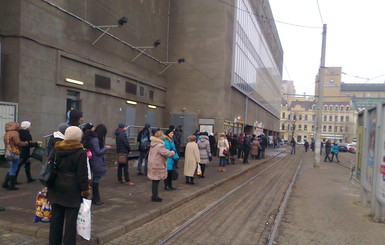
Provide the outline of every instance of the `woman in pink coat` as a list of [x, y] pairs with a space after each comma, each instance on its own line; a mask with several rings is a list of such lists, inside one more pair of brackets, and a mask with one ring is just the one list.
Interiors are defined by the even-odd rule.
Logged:
[[158, 188], [160, 180], [163, 180], [167, 178], [167, 167], [166, 162], [167, 158], [172, 157], [175, 153], [174, 151], [170, 151], [165, 148], [163, 139], [164, 135], [162, 131], [157, 131], [154, 136], [150, 137], [151, 142], [150, 147], [148, 159], [148, 171], [147, 176], [152, 182], [152, 196], [151, 200], [154, 202], [161, 202], [162, 200], [158, 195]]

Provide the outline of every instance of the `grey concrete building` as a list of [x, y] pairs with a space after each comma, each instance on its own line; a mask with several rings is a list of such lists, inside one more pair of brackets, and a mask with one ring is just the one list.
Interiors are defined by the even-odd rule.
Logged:
[[85, 121], [106, 124], [111, 138], [118, 123], [123, 122], [132, 125], [143, 125], [147, 123], [157, 127], [166, 127], [170, 124], [185, 126], [186, 135], [197, 129], [217, 132], [228, 131], [240, 132], [244, 130], [251, 132], [264, 132], [273, 136], [279, 129], [280, 104], [282, 99], [281, 86], [283, 53], [268, 1], [237, 0], [227, 1], [195, 0], [164, 1], [154, 0], [139, 1], [65, 0], [24, 0], [14, 1], [0, 0], [0, 25], [1, 65], [0, 101], [16, 102], [19, 106], [19, 119], [32, 121], [34, 134], [39, 137], [53, 131], [60, 122], [65, 121], [67, 108], [73, 106], [83, 111]]

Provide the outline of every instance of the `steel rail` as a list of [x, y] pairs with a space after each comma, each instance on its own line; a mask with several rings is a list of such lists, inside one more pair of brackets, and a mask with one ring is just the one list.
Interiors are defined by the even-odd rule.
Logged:
[[[168, 236], [157, 244], [159, 245], [163, 245], [164, 244], [179, 233], [185, 229], [200, 218], [205, 214], [210, 211], [234, 193], [236, 192], [252, 181], [263, 173], [270, 169], [271, 168], [283, 159], [284, 158], [280, 158], [269, 166], [254, 176], [250, 178], [245, 182], [231, 191], [229, 192], [217, 201], [202, 211], [197, 214], [188, 221], [181, 226]], [[284, 152], [288, 151], [286, 150], [282, 152], [280, 152], [273, 157], [277, 157]]]

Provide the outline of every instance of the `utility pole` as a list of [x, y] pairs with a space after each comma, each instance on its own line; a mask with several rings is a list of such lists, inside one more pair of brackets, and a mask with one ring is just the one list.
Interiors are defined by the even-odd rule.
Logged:
[[323, 24], [322, 40], [321, 61], [318, 79], [319, 77], [318, 86], [318, 97], [316, 113], [316, 120], [315, 149], [315, 155], [314, 168], [319, 168], [320, 166], [321, 139], [322, 121], [323, 102], [324, 84], [325, 59], [326, 43], [327, 24]]

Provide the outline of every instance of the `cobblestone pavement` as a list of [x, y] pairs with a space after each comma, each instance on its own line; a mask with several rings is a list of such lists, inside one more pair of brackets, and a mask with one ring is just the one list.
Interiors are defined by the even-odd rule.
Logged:
[[44, 245], [48, 244], [47, 240], [45, 239], [41, 239], [18, 233], [7, 232], [5, 231], [1, 231], [0, 234], [0, 244], [15, 245]]
[[[265, 244], [271, 228], [270, 224], [280, 204], [287, 187], [291, 180], [299, 162], [300, 154], [295, 156], [281, 161], [277, 163], [268, 170], [264, 172], [234, 193], [210, 211], [207, 212], [185, 229], [167, 242], [164, 244]], [[243, 175], [228, 182], [220, 187], [200, 196], [162, 216], [109, 242], [108, 245], [127, 244], [157, 244], [197, 214], [202, 212], [230, 192], [271, 165], [277, 159], [273, 159], [249, 171]]]

